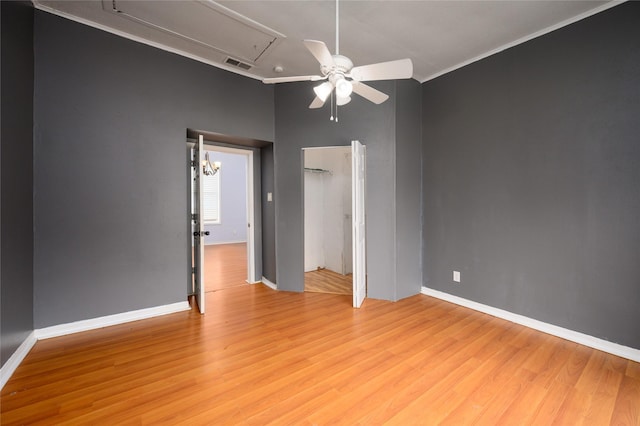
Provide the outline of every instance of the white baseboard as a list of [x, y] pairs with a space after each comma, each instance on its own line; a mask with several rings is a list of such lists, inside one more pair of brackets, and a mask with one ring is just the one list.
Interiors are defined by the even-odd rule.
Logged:
[[188, 302], [184, 301], [171, 304], [148, 308], [117, 314], [48, 327], [32, 331], [18, 348], [0, 369], [0, 389], [2, 389], [6, 383], [37, 341], [41, 340], [104, 327], [145, 319], [192, 309]]
[[34, 332], [31, 332], [11, 356], [0, 369], [0, 390], [2, 389], [14, 372], [30, 351], [37, 341], [37, 339]]
[[425, 295], [430, 296], [462, 306], [513, 322], [539, 331], [618, 356], [640, 363], [640, 350], [611, 342], [575, 331], [537, 320], [521, 315], [497, 308], [486, 305], [426, 287], [422, 287], [421, 293]]
[[35, 330], [35, 337], [39, 340], [51, 338], [79, 332], [91, 330], [105, 327], [154, 317], [191, 309], [187, 301], [184, 301], [171, 304], [148, 308], [106, 316], [43, 328]]
[[277, 285], [273, 283], [267, 279], [263, 276], [261, 280], [262, 283], [268, 287], [274, 290], [277, 290]]

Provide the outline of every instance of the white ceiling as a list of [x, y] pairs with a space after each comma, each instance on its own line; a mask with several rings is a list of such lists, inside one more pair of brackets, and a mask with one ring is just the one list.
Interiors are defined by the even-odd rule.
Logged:
[[[137, 2], [117, 0], [68, 1], [33, 0], [36, 7], [142, 42], [254, 78], [315, 74], [319, 72], [317, 62], [301, 43], [304, 38], [324, 41], [333, 53], [335, 46], [335, 1], [188, 1], [151, 1]], [[340, 53], [347, 56], [357, 65], [407, 58], [413, 59], [415, 79], [422, 82], [499, 51], [621, 3], [617, 1], [399, 1], [355, 1], [341, 0], [340, 5]], [[229, 56], [253, 66], [248, 71], [225, 64]], [[277, 65], [285, 70], [279, 74], [273, 71]], [[113, 5], [128, 14], [111, 11]], [[131, 17], [144, 17], [147, 25]], [[254, 50], [257, 54], [248, 54], [247, 50]]]

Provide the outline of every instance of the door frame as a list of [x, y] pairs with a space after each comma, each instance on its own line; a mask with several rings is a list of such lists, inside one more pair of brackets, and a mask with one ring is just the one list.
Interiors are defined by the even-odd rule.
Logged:
[[352, 238], [353, 249], [352, 251], [353, 259], [353, 308], [360, 308], [367, 294], [366, 251], [366, 146], [362, 144], [357, 140], [353, 140], [351, 145], [352, 161]]
[[[187, 252], [189, 261], [187, 267], [187, 296], [193, 295], [193, 278], [192, 265], [193, 264], [191, 206], [192, 188], [190, 170], [191, 150], [197, 143], [199, 133], [205, 135], [204, 142], [206, 149], [223, 149], [245, 151], [241, 154], [248, 155], [247, 174], [247, 207], [248, 211], [247, 218], [252, 231], [248, 232], [247, 251], [247, 283], [252, 284], [261, 283], [262, 275], [262, 219], [261, 210], [262, 206], [260, 189], [261, 183], [261, 147], [271, 142], [249, 139], [187, 129], [186, 145], [187, 149], [187, 181], [186, 196]], [[249, 235], [251, 239], [251, 250], [249, 246]]]

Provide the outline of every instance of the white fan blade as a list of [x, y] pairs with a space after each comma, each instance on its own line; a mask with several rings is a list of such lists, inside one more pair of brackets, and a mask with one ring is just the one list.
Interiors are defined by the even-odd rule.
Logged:
[[350, 72], [350, 77], [358, 81], [390, 80], [411, 78], [413, 74], [413, 67], [411, 59], [403, 59], [399, 60], [379, 63], [356, 67], [352, 68]]
[[377, 90], [372, 87], [360, 82], [353, 81], [353, 92], [376, 104], [380, 104], [387, 100], [390, 97], [384, 93]]
[[315, 109], [320, 108], [324, 105], [325, 101], [324, 101], [320, 98], [316, 96], [315, 98], [309, 106], [310, 109]]
[[315, 75], [311, 75], [307, 76], [297, 76], [285, 77], [265, 78], [261, 81], [266, 84], [270, 84], [290, 82], [309, 81], [318, 81], [326, 79], [326, 77]]
[[318, 61], [320, 63], [321, 67], [325, 67], [329, 69], [334, 66], [334, 61], [332, 56], [330, 52], [325, 43], [321, 41], [311, 40], [304, 40], [304, 43], [307, 48]]

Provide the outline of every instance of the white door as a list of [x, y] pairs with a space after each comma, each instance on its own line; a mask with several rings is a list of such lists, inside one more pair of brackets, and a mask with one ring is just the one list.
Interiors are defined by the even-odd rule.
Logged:
[[194, 150], [193, 160], [194, 176], [194, 224], [193, 228], [194, 261], [193, 273], [194, 285], [194, 291], [198, 307], [201, 314], [205, 314], [205, 297], [204, 274], [204, 235], [205, 237], [204, 222], [203, 189], [203, 168], [204, 161], [203, 136], [199, 135], [198, 143]]
[[353, 307], [358, 308], [361, 306], [366, 296], [366, 246], [365, 223], [365, 211], [366, 147], [358, 141], [352, 141], [352, 228], [353, 236], [352, 240], [353, 248]]

